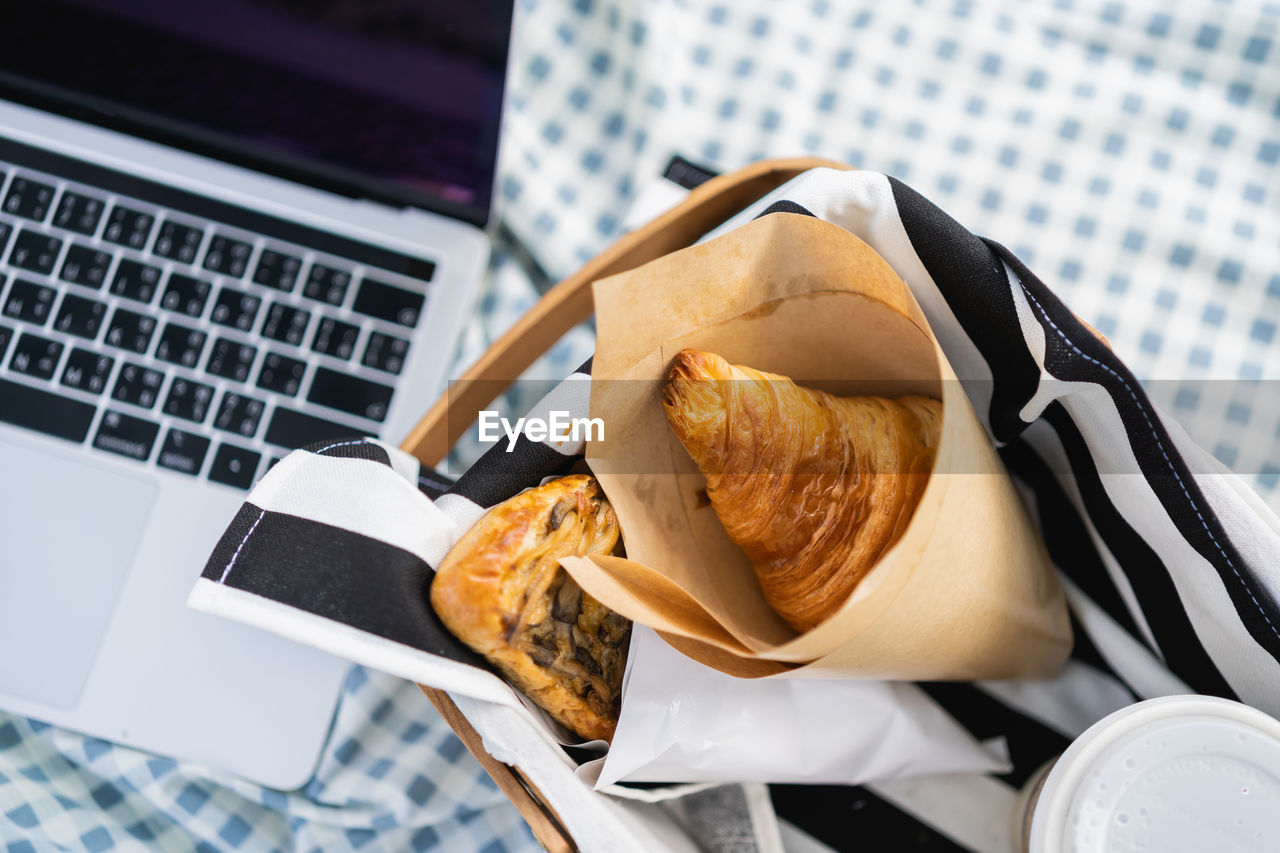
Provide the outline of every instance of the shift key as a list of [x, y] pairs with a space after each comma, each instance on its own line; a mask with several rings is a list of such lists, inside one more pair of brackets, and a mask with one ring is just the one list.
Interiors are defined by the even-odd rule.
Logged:
[[311, 402], [354, 415], [380, 422], [385, 419], [393, 391], [392, 387], [355, 376], [320, 367], [316, 371], [307, 400]]

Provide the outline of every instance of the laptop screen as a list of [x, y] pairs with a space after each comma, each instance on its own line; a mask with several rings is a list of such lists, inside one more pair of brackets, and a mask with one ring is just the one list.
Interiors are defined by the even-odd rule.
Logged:
[[46, 0], [15, 6], [0, 33], [0, 95], [354, 196], [428, 208], [479, 224], [487, 222], [492, 193], [513, 0], [80, 0]]

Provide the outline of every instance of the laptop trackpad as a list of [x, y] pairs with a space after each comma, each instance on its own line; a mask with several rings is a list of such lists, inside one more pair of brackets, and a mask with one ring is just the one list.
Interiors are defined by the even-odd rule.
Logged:
[[154, 483], [92, 465], [0, 442], [0, 468], [9, 494], [0, 513], [0, 650], [0, 691], [60, 708], [71, 708], [77, 703], [151, 510], [156, 490]]

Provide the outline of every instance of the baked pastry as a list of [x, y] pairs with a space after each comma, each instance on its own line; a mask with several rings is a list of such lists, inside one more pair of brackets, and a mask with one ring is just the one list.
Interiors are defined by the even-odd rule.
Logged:
[[587, 739], [610, 739], [616, 726], [631, 623], [583, 592], [559, 564], [560, 557], [610, 553], [620, 538], [616, 515], [593, 477], [573, 474], [528, 490], [492, 508], [456, 543], [439, 566], [430, 590], [431, 604], [446, 627], [464, 643], [494, 664], [510, 681], [559, 722]]
[[663, 405], [668, 422], [707, 480], [707, 497], [729, 536], [750, 558], [767, 603], [793, 628], [803, 632], [817, 625], [844, 604], [859, 581], [905, 530], [927, 482], [939, 439], [942, 418], [940, 402], [919, 395], [892, 399], [875, 396], [841, 398], [795, 385], [789, 378], [731, 364], [719, 355], [688, 349], [676, 355], [664, 389]]

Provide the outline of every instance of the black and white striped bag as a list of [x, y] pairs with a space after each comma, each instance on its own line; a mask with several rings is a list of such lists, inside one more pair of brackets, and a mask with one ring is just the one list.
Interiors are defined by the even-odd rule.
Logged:
[[[1000, 778], [849, 787], [771, 786], [778, 815], [838, 849], [907, 833], [921, 850], [988, 849], [991, 823], [1029, 776], [1098, 718], [1143, 698], [1190, 692], [1233, 698], [1280, 717], [1280, 523], [1252, 493], [1158, 411], [1119, 358], [1005, 248], [969, 232], [910, 188], [881, 174], [816, 169], [784, 185], [714, 232], [775, 212], [812, 215], [846, 228], [874, 248], [910, 286], [989, 434], [1032, 509], [1066, 589], [1077, 639], [1071, 661], [1059, 677], [1048, 682], [935, 683], [922, 686], [977, 738], [1006, 737], [1015, 769]], [[533, 442], [521, 436], [510, 453], [501, 440], [452, 485], [396, 449], [368, 440], [317, 446], [288, 456], [256, 486], [213, 555], [191, 598], [194, 606], [255, 623], [337, 651], [352, 659], [449, 690], [477, 688], [446, 662], [480, 663], [440, 627], [425, 600], [430, 568], [485, 508], [570, 467], [583, 449]], [[590, 361], [529, 413], [545, 417], [551, 409], [587, 415]]]

